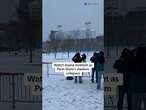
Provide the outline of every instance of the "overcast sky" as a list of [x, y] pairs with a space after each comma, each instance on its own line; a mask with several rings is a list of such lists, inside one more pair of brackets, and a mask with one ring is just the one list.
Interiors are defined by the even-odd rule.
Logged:
[[[103, 35], [103, 0], [43, 0], [43, 41], [44, 41], [48, 39], [48, 35], [51, 29], [57, 29], [57, 24], [62, 25], [62, 30], [64, 31], [80, 29], [85, 29], [85, 25], [84, 23], [89, 21], [93, 24], [91, 24], [91, 28], [96, 29], [97, 33], [97, 35]], [[85, 2], [92, 3], [98, 3], [98, 5], [84, 5]]]

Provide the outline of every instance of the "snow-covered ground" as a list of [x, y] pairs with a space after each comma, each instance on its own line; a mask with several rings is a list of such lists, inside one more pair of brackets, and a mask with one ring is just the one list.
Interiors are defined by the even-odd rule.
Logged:
[[[43, 62], [47, 63], [48, 62], [50, 63], [48, 64], [43, 64], [43, 106], [43, 110], [103, 110], [104, 108], [104, 94], [103, 89], [99, 90], [96, 89], [97, 86], [96, 83], [91, 83], [91, 75], [89, 74], [85, 74], [83, 78], [83, 83], [79, 84], [80, 83], [75, 84], [74, 81], [75, 80], [66, 80], [66, 79], [63, 74], [57, 73], [55, 73], [51, 66], [51, 63], [55, 61], [71, 61], [71, 59], [75, 53], [74, 52], [70, 53], [69, 54], [64, 52], [62, 54], [61, 52], [56, 54], [52, 53], [48, 54], [43, 54]], [[87, 57], [87, 61], [89, 61], [90, 57], [92, 56], [93, 52], [81, 52], [81, 54], [84, 53], [86, 53]]]

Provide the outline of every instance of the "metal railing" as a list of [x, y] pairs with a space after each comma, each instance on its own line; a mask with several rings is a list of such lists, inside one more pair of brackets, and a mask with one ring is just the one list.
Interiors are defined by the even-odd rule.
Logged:
[[42, 96], [35, 96], [31, 94], [31, 87], [29, 86], [24, 85], [24, 78], [23, 78], [25, 73], [0, 73], [0, 102], [5, 102], [12, 103], [12, 107], [15, 108], [16, 106], [16, 102], [29, 103], [41, 103], [42, 101]]
[[116, 46], [112, 46], [114, 47], [106, 47], [104, 48], [104, 52], [106, 57], [116, 57], [120, 56], [122, 51], [123, 51], [124, 48], [132, 49], [136, 47], [134, 46], [120, 46], [122, 47]]
[[[107, 110], [117, 110], [117, 99], [116, 101], [117, 96], [107, 95], [105, 96], [104, 97], [104, 109]], [[128, 109], [127, 105], [123, 103], [123, 107], [122, 108], [123, 110], [127, 110]]]

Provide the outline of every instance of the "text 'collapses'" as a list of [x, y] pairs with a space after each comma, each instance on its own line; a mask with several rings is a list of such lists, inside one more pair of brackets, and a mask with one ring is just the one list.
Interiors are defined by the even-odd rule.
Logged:
[[64, 73], [64, 77], [65, 75], [66, 77], [69, 76], [82, 76], [83, 73], [91, 72], [92, 68], [94, 67], [94, 63], [87, 62], [85, 63], [78, 63], [64, 62], [56, 62], [52, 64], [52, 66], [55, 70], [55, 72]]

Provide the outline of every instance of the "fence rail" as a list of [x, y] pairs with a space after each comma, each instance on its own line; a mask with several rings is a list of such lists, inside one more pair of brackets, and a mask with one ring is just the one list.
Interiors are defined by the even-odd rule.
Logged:
[[16, 102], [31, 103], [41, 103], [42, 101], [42, 96], [35, 96], [31, 94], [31, 87], [29, 86], [25, 86], [24, 83], [24, 78], [23, 78], [25, 73], [0, 73], [0, 102], [5, 102], [12, 103], [12, 107], [15, 108], [16, 106]]
[[122, 51], [123, 51], [124, 48], [133, 49], [136, 47], [134, 46], [125, 46], [117, 47], [119, 46], [115, 46], [111, 47], [106, 47], [104, 48], [105, 56], [108, 57], [115, 57], [120, 56]]

